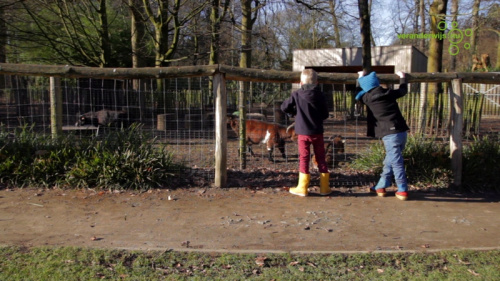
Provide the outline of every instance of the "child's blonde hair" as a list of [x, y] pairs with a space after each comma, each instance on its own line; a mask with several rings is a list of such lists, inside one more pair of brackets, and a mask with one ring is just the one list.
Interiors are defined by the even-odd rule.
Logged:
[[301, 74], [301, 84], [317, 84], [317, 72], [312, 69], [304, 69]]

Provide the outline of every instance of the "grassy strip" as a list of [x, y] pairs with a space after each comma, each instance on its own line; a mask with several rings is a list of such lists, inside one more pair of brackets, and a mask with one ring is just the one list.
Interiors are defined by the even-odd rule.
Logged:
[[175, 280], [388, 280], [500, 280], [500, 250], [482, 251], [445, 251], [433, 253], [382, 253], [360, 254], [232, 254], [218, 253], [138, 251], [112, 250], [65, 247], [56, 248], [46, 247], [33, 248], [3, 247], [0, 251], [0, 280]]

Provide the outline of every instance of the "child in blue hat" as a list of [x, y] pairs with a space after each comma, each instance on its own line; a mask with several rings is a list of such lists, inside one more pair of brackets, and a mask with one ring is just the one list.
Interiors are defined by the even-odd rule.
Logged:
[[367, 135], [373, 137], [382, 138], [386, 153], [383, 170], [381, 174], [378, 182], [375, 186], [370, 188], [370, 192], [374, 192], [379, 196], [386, 197], [386, 188], [392, 186], [392, 178], [394, 177], [398, 189], [396, 193], [396, 197], [401, 200], [407, 200], [408, 196], [408, 186], [402, 153], [405, 147], [407, 139], [407, 132], [409, 128], [398, 106], [397, 99], [407, 94], [407, 84], [405, 78], [405, 74], [402, 72], [395, 73], [400, 77], [400, 85], [398, 90], [388, 89], [381, 86], [375, 72], [372, 72], [367, 75], [360, 71], [358, 80], [359, 86], [357, 89], [356, 101], [357, 100], [368, 106], [367, 115], [367, 124], [368, 126]]

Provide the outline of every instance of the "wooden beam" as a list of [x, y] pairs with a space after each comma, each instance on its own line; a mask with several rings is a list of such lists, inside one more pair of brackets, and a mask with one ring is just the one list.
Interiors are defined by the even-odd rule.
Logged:
[[[54, 77], [85, 78], [128, 79], [157, 78], [171, 78], [211, 76], [219, 72], [224, 73], [227, 80], [263, 82], [282, 83], [299, 83], [300, 79], [300, 72], [269, 70], [244, 68], [222, 65], [213, 65], [166, 67], [158, 68], [154, 67], [134, 68], [109, 68], [87, 67], [19, 64], [0, 63], [0, 74], [17, 75], [26, 75]], [[461, 78], [463, 82], [469, 83], [473, 82], [487, 84], [500, 84], [500, 73], [493, 73], [410, 73], [406, 74], [408, 83], [435, 82], [450, 82], [454, 79]], [[356, 84], [357, 74], [353, 73], [318, 73], [318, 80], [320, 83], [341, 84]], [[399, 77], [394, 74], [378, 74], [380, 82], [386, 84], [399, 84]]]
[[201, 66], [164, 67], [160, 68], [153, 67], [135, 68], [109, 68], [65, 66], [42, 65], [14, 64], [0, 63], [0, 73], [12, 75], [22, 75], [45, 76], [55, 77], [78, 78], [92, 78], [115, 79], [131, 79], [154, 78], [169, 78], [194, 77], [213, 76], [217, 71], [217, 65]]
[[226, 79], [231, 80], [261, 82], [289, 83], [300, 83], [300, 72], [269, 70], [247, 68], [235, 67], [231, 66], [219, 65], [219, 71], [226, 74]]

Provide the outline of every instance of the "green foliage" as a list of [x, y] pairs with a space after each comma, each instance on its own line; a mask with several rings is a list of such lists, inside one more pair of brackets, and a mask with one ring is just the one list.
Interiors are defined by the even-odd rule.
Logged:
[[442, 142], [431, 139], [426, 139], [414, 136], [409, 136], [403, 155], [404, 156], [408, 179], [416, 184], [425, 186], [430, 185], [440, 187], [447, 187], [452, 177], [451, 168], [451, 163], [449, 150], [449, 146]]
[[446, 251], [427, 253], [382, 253], [350, 254], [269, 254], [265, 255], [247, 254], [209, 253], [162, 251], [135, 251], [64, 247], [51, 248], [43, 247], [29, 249], [16, 247], [2, 247], [0, 251], [0, 280], [97, 280], [101, 279], [112, 280], [472, 280], [475, 276], [481, 280], [498, 280], [500, 276], [500, 252], [495, 250], [489, 251]]
[[[427, 186], [431, 185], [437, 187], [447, 187], [451, 178], [451, 173], [448, 147], [444, 143], [409, 135], [406, 147], [403, 153], [408, 178], [410, 183], [419, 186]], [[371, 146], [356, 159], [355, 159], [351, 165], [353, 168], [371, 171], [376, 175], [381, 174], [385, 155], [385, 151], [382, 141]]]
[[171, 171], [179, 171], [181, 167], [172, 161], [172, 155], [164, 146], [156, 145], [155, 140], [151, 140], [145, 136], [140, 127], [134, 125], [128, 129], [108, 133], [102, 138], [79, 139], [71, 135], [65, 136], [58, 139], [53, 139], [49, 136], [35, 133], [32, 127], [24, 127], [18, 131], [10, 134], [4, 130], [0, 130], [0, 182], [15, 186], [37, 186], [66, 185], [74, 187], [92, 187], [122, 189], [146, 189], [165, 186], [173, 175]]
[[497, 141], [486, 138], [479, 139], [475, 138], [473, 142], [469, 145], [464, 147], [463, 156], [463, 163], [462, 180], [465, 188], [472, 191], [500, 191], [500, 145]]
[[131, 67], [130, 26], [130, 21], [128, 17], [129, 10], [123, 5], [106, 5], [108, 19], [107, 23], [109, 31], [109, 43], [111, 50], [109, 61], [102, 61], [101, 55], [103, 51], [99, 43], [102, 38], [102, 31], [98, 13], [94, 4], [90, 5], [90, 1], [68, 1], [68, 3], [48, 1], [46, 3], [27, 1], [23, 5], [13, 9], [15, 11], [14, 20], [8, 23], [11, 34], [9, 38], [10, 44], [7, 45], [7, 56], [9, 62], [44, 64], [48, 63], [55, 64], [64, 64], [94, 66], [100, 66], [104, 63], [110, 66], [121, 67]]
[[[415, 136], [409, 136], [406, 148], [403, 153], [408, 178], [411, 183], [417, 186], [447, 187], [451, 181], [452, 175], [450, 153], [448, 144]], [[462, 184], [465, 191], [486, 191], [499, 192], [500, 188], [498, 184], [500, 181], [500, 145], [497, 141], [486, 138], [476, 138], [470, 144], [464, 145], [462, 165]], [[370, 147], [357, 158], [350, 166], [356, 169], [372, 171], [377, 175], [381, 173], [385, 154], [384, 148], [382, 142], [378, 142]]]
[[351, 168], [374, 172], [372, 173], [376, 174], [381, 174], [383, 166], [383, 161], [385, 157], [385, 149], [381, 141], [370, 146], [360, 153], [356, 159], [350, 164]]

